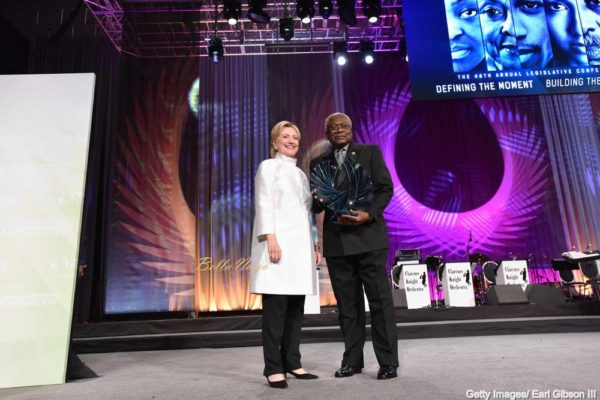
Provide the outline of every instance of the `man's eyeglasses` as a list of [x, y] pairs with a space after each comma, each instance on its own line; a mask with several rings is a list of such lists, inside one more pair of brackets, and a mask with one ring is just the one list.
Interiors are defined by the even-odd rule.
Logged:
[[333, 124], [328, 126], [327, 128], [327, 132], [342, 131], [350, 130], [351, 129], [351, 125], [344, 123], [340, 123], [342, 124]]

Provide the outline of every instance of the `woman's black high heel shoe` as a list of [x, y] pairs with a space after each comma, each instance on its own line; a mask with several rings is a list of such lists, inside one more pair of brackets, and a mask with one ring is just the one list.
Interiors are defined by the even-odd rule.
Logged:
[[316, 379], [320, 378], [316, 375], [309, 373], [299, 374], [292, 371], [287, 371], [285, 372], [289, 373], [298, 379], [305, 379], [307, 380], [312, 379]]
[[273, 388], [284, 389], [288, 387], [288, 385], [285, 379], [283, 380], [277, 381], [271, 382], [273, 381], [269, 381], [268, 377], [266, 377], [268, 383], [271, 388]]

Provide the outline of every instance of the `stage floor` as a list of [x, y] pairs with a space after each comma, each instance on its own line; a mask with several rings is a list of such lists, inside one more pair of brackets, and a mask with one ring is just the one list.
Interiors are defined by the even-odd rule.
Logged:
[[[399, 339], [409, 339], [522, 334], [585, 332], [600, 332], [600, 302], [582, 302], [556, 305], [543, 305], [539, 304], [483, 306], [464, 308], [450, 308], [441, 310], [427, 309], [410, 310], [404, 309], [395, 309], [395, 314]], [[134, 351], [256, 346], [261, 346], [261, 314], [255, 313], [236, 315], [205, 316], [201, 318], [133, 321], [118, 321], [87, 324], [79, 324], [74, 327], [72, 347], [77, 354], [103, 352]], [[338, 342], [342, 340], [338, 324], [338, 315], [335, 307], [323, 308], [321, 315], [306, 315], [304, 320], [302, 342], [307, 343]]]
[[560, 397], [552, 396], [552, 390], [581, 391], [596, 390], [596, 397], [600, 398], [599, 364], [600, 356], [600, 332], [510, 335], [409, 339], [399, 341], [400, 368], [398, 378], [387, 381], [376, 381], [377, 365], [370, 341], [365, 346], [365, 369], [363, 374], [341, 379], [332, 376], [338, 366], [343, 349], [343, 343], [318, 343], [301, 345], [303, 365], [321, 377], [316, 381], [301, 381], [290, 378], [288, 390], [270, 389], [262, 375], [262, 348], [252, 347], [86, 354], [80, 357], [100, 377], [53, 386], [9, 389], [0, 390], [0, 398], [7, 400], [81, 400], [126, 399], [130, 400], [213, 399], [342, 399], [346, 400], [383, 399], [467, 399], [467, 391], [493, 390], [507, 392], [534, 390], [541, 391], [550, 390], [550, 399]]

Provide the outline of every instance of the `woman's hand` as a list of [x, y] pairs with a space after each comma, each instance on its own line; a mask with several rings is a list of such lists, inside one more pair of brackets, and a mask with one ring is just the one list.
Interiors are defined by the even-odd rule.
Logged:
[[270, 262], [277, 263], [280, 261], [281, 257], [281, 250], [277, 240], [275, 234], [267, 234], [266, 237], [269, 256]]
[[315, 243], [314, 246], [316, 262], [317, 267], [321, 262], [322, 260], [321, 250], [320, 247], [318, 243]]

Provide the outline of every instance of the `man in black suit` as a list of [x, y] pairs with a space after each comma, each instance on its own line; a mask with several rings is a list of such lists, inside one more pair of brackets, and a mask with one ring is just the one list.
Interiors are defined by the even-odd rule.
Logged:
[[[339, 321], [345, 344], [341, 368], [335, 372], [335, 377], [348, 377], [362, 372], [366, 324], [363, 288], [369, 302], [373, 345], [380, 368], [377, 375], [378, 379], [396, 378], [398, 363], [397, 337], [390, 283], [386, 271], [388, 241], [387, 228], [383, 213], [393, 194], [393, 184], [380, 149], [375, 145], [357, 144], [352, 142], [352, 122], [346, 114], [334, 113], [325, 120], [326, 136], [334, 148], [311, 161], [311, 170], [325, 160], [342, 173], [344, 169], [338, 168], [347, 156], [361, 166], [372, 181], [374, 192], [373, 203], [365, 210], [353, 210], [352, 215], [343, 215], [334, 222], [332, 211], [324, 207], [316, 198], [313, 207], [315, 214], [325, 210], [323, 233], [323, 254], [326, 258], [330, 277], [339, 312]], [[348, 180], [336, 175], [336, 188], [348, 189]]]

